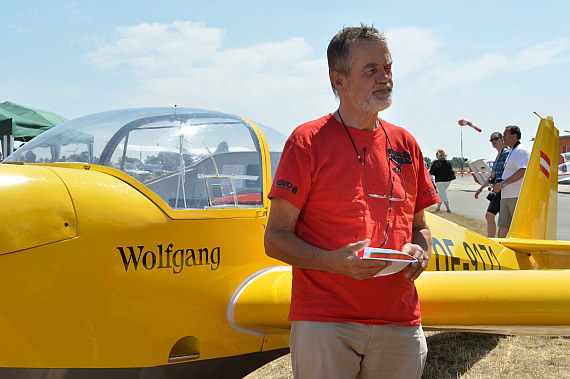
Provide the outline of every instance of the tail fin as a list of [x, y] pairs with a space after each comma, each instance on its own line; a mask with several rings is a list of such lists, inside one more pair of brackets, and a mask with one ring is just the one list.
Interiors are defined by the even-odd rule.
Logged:
[[467, 165], [471, 172], [474, 179], [478, 184], [482, 186], [490, 175], [490, 169], [483, 159], [481, 159], [474, 161], [467, 161]]
[[559, 131], [554, 125], [553, 118], [549, 116], [541, 119], [536, 136], [513, 218], [507, 238], [536, 239], [556, 240], [557, 218], [558, 178]]

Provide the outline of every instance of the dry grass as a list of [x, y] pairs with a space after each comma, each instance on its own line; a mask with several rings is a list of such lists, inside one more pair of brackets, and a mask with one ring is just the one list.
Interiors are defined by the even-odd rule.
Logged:
[[[429, 353], [422, 378], [436, 379], [453, 378], [479, 379], [486, 378], [520, 379], [533, 378], [570, 378], [570, 337], [508, 336], [498, 334], [445, 332], [426, 332]], [[290, 356], [286, 355], [269, 363], [246, 377], [248, 379], [280, 379], [293, 378], [290, 360]], [[486, 234], [486, 226], [484, 222], [454, 213], [438, 212], [437, 215], [484, 235]], [[436, 208], [432, 207], [428, 211], [432, 212]]]
[[460, 225], [468, 229], [483, 235], [486, 236], [487, 234], [487, 227], [485, 222], [455, 213], [439, 212], [435, 212], [435, 205], [426, 209], [429, 212], [440, 217]]
[[271, 362], [265, 365], [249, 375], [244, 378], [248, 379], [286, 379], [293, 378], [292, 368], [291, 365], [290, 354], [288, 354]]
[[[507, 336], [494, 334], [474, 333], [439, 332], [426, 332], [429, 351], [422, 379], [462, 378], [469, 379], [496, 378], [511, 379], [532, 378], [570, 378], [570, 337]], [[289, 354], [269, 363], [246, 377], [248, 379], [285, 379], [293, 378]]]
[[422, 378], [513, 378], [570, 378], [570, 339], [566, 337], [514, 336], [507, 336], [494, 334], [474, 333], [439, 332], [426, 332], [429, 352]]

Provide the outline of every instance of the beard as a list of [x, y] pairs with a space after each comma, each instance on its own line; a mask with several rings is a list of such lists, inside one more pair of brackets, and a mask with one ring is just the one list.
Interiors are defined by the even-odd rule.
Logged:
[[[357, 98], [350, 90], [350, 85], [349, 87], [348, 96], [348, 100], [356, 106], [356, 107], [362, 111], [370, 113], [376, 112], [377, 113], [386, 109], [391, 106], [392, 102], [392, 85], [388, 84], [378, 88], [374, 88], [372, 92], [365, 99]], [[377, 91], [381, 89], [387, 89], [387, 92], [375, 94], [374, 91]]]

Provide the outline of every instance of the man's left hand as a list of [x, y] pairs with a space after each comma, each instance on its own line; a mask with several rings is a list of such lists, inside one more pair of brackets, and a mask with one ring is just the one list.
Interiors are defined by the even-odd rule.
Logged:
[[499, 183], [498, 183], [494, 185], [492, 190], [496, 193], [500, 192], [500, 190], [501, 190], [506, 186], [501, 182]]
[[417, 279], [423, 271], [427, 268], [430, 256], [417, 244], [407, 243], [402, 247], [402, 252], [412, 256], [418, 260], [410, 264], [404, 269], [405, 277], [413, 281]]

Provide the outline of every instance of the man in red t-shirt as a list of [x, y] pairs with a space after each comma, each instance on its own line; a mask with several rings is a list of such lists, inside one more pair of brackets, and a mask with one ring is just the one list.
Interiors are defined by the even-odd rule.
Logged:
[[[327, 52], [331, 85], [340, 102], [338, 111], [300, 126], [291, 134], [284, 148], [269, 196], [272, 200], [265, 239], [266, 253], [293, 266], [292, 296], [289, 318], [292, 322], [290, 346], [295, 377], [308, 378], [391, 377], [398, 378], [421, 377], [428, 348], [421, 327], [419, 303], [414, 281], [427, 267], [431, 249], [431, 235], [424, 216], [424, 208], [439, 202], [428, 173], [418, 144], [408, 131], [378, 118], [378, 112], [390, 107], [392, 86], [391, 57], [385, 38], [374, 28], [362, 26], [342, 29], [331, 41]], [[402, 271], [389, 275], [378, 275], [390, 264], [383, 261], [360, 259], [359, 253], [368, 245], [401, 251], [418, 259]]]

